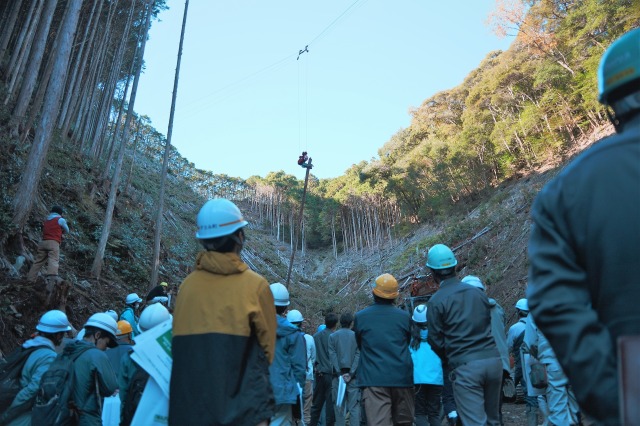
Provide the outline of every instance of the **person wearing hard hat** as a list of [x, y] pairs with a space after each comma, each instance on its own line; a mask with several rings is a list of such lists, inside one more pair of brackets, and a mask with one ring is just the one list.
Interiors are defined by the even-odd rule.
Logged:
[[314, 367], [316, 360], [316, 348], [313, 336], [304, 332], [302, 328], [304, 319], [302, 313], [298, 310], [290, 310], [287, 314], [287, 320], [299, 329], [305, 340], [307, 365], [306, 370], [306, 376], [305, 385], [303, 391], [304, 398], [302, 418], [306, 426], [310, 424], [313, 393]]
[[[119, 391], [118, 395], [121, 401], [121, 413], [120, 424], [124, 426], [130, 425], [134, 416], [143, 391], [150, 375], [138, 365], [131, 357], [131, 352], [135, 350], [135, 346], [130, 346], [129, 350], [122, 356], [119, 368], [118, 379]], [[142, 334], [171, 318], [169, 311], [161, 304], [153, 304], [146, 307], [142, 312], [140, 316], [139, 326]], [[127, 331], [126, 324], [122, 324], [122, 332]]]
[[[31, 424], [31, 407], [35, 399], [41, 377], [47, 370], [57, 355], [55, 350], [61, 343], [66, 332], [72, 330], [71, 326], [65, 313], [58, 310], [51, 310], [42, 315], [36, 327], [36, 333], [34, 337], [26, 341], [17, 351], [23, 352], [28, 351], [28, 356], [20, 373], [20, 390], [4, 413], [0, 414], [0, 425], [17, 426], [27, 426]], [[9, 360], [13, 354], [9, 354]]]
[[127, 321], [131, 325], [133, 332], [134, 337], [140, 333], [138, 326], [138, 318], [137, 313], [140, 307], [142, 300], [137, 293], [131, 293], [126, 296], [125, 301], [125, 308], [118, 319]]
[[[360, 356], [354, 332], [352, 328], [354, 318], [352, 312], [345, 312], [340, 317], [340, 328], [329, 336], [329, 350], [330, 358], [335, 374], [333, 379], [332, 390], [333, 400], [336, 402], [335, 415], [337, 426], [345, 426], [346, 422], [346, 414], [349, 413], [349, 424], [359, 425], [360, 421], [361, 392], [358, 386], [357, 376], [357, 372]], [[341, 406], [337, 406], [337, 395], [339, 388], [339, 379], [340, 375], [346, 384], [346, 388]]]
[[412, 317], [413, 324], [412, 331], [412, 338], [410, 344], [410, 350], [414, 368], [413, 373], [415, 392], [415, 426], [441, 426], [442, 394], [444, 381], [442, 363], [440, 359], [431, 348], [427, 341], [428, 334], [427, 323], [427, 306], [421, 303], [414, 309]]
[[[548, 339], [573, 387], [582, 409], [602, 424], [613, 425], [625, 423], [619, 412], [620, 403], [619, 360], [617, 342], [620, 336], [640, 335], [640, 288], [634, 276], [640, 269], [640, 255], [638, 249], [640, 238], [640, 166], [640, 37], [640, 28], [635, 28], [622, 35], [608, 47], [601, 59], [598, 72], [598, 100], [606, 107], [617, 133], [596, 143], [577, 157], [543, 188], [536, 198], [531, 210], [532, 225], [528, 248], [529, 274], [527, 294], [531, 311], [537, 325]], [[599, 41], [613, 37], [623, 26], [636, 26], [638, 21], [630, 21], [623, 24], [608, 26]], [[638, 396], [630, 397], [632, 408]]]
[[[527, 299], [521, 298], [516, 302], [515, 306], [518, 321], [510, 327], [507, 333], [507, 346], [514, 360], [513, 381], [515, 386], [521, 385], [525, 389], [527, 389], [527, 377], [524, 370], [521, 348], [524, 339], [529, 311]], [[537, 396], [530, 392], [525, 392], [526, 413], [529, 424], [532, 425], [538, 422], [538, 405]]]
[[147, 303], [157, 297], [166, 297], [169, 295], [167, 294], [168, 288], [168, 283], [163, 281], [161, 283], [150, 290], [145, 299]]
[[367, 424], [373, 426], [403, 425], [412, 426], [414, 417], [413, 365], [409, 349], [411, 334], [411, 319], [408, 313], [393, 305], [399, 294], [397, 281], [391, 274], [385, 273], [375, 279], [372, 291], [374, 304], [356, 313], [353, 328], [360, 353], [360, 362], [358, 368], [358, 384], [362, 389], [362, 396]]
[[272, 283], [270, 287], [273, 295], [277, 317], [277, 331], [275, 355], [274, 360], [269, 369], [270, 379], [274, 394], [276, 406], [275, 413], [270, 422], [270, 426], [287, 426], [293, 424], [293, 406], [300, 403], [302, 397], [301, 392], [304, 388], [306, 375], [306, 351], [304, 339], [298, 328], [287, 320], [286, 315], [290, 303], [289, 292], [282, 283]]
[[[239, 257], [245, 242], [245, 228], [248, 224], [235, 204], [228, 200], [220, 198], [207, 201], [198, 212], [196, 237], [205, 249], [197, 255], [195, 269], [181, 284], [174, 311], [172, 349], [173, 363], [170, 386], [169, 425], [220, 424], [232, 424], [240, 426], [267, 425], [274, 413], [275, 405], [272, 387], [268, 379], [269, 367], [274, 358], [277, 322], [273, 295], [266, 279], [252, 270]], [[233, 384], [233, 391], [229, 391], [229, 384]]]
[[70, 358], [73, 363], [73, 373], [71, 399], [79, 411], [79, 425], [102, 425], [102, 398], [113, 395], [118, 388], [116, 377], [110, 362], [105, 352], [106, 348], [113, 348], [117, 346], [117, 324], [109, 314], [102, 312], [94, 314], [89, 318], [84, 326], [85, 333], [83, 339], [67, 345], [60, 356]]
[[116, 311], [111, 309], [104, 312], [106, 313], [112, 317], [116, 323], [119, 319], [119, 317]]
[[329, 337], [336, 329], [338, 321], [338, 315], [332, 312], [325, 314], [325, 326], [313, 336], [316, 349], [316, 356], [317, 362], [314, 371], [315, 377], [314, 382], [313, 399], [310, 426], [317, 426], [323, 414], [325, 419], [324, 426], [333, 426], [335, 423], [335, 413], [333, 408], [332, 385], [332, 380], [334, 372], [331, 363], [329, 353]]
[[435, 280], [439, 285], [439, 289], [427, 302], [428, 342], [433, 350], [451, 371], [450, 375], [458, 414], [463, 424], [500, 426], [499, 408], [502, 379], [502, 364], [496, 344], [491, 332], [490, 304], [486, 294], [462, 282], [457, 278], [455, 269], [457, 260], [451, 249], [443, 244], [436, 244], [428, 250], [426, 265], [431, 271]]
[[133, 331], [129, 322], [125, 320], [121, 320], [117, 322], [117, 331], [116, 335], [117, 341], [117, 346], [106, 351], [107, 356], [117, 377], [119, 376], [122, 358], [130, 352], [133, 345], [132, 337]]
[[[490, 314], [491, 316], [491, 333], [494, 339], [502, 361], [503, 375], [503, 390], [506, 383], [511, 389], [509, 390], [515, 394], [515, 386], [511, 377], [511, 371], [509, 353], [509, 349], [506, 338], [505, 329], [504, 309], [495, 299], [488, 297], [491, 308]], [[463, 278], [462, 282], [472, 286], [484, 292], [487, 292], [484, 284], [478, 276], [468, 275]], [[502, 397], [500, 400], [500, 416], [502, 424]]]
[[521, 336], [525, 329], [528, 313], [529, 315], [528, 301], [524, 298], [520, 298], [514, 306], [518, 320], [509, 329], [507, 333], [507, 346], [514, 356], [514, 357], [519, 354], [519, 347], [514, 349], [514, 342]]

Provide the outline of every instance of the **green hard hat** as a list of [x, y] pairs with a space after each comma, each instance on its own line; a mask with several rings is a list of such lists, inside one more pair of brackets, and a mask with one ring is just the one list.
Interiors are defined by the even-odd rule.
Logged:
[[426, 266], [432, 269], [446, 269], [454, 267], [458, 264], [454, 254], [450, 248], [443, 244], [436, 244], [430, 248], [428, 252]]
[[611, 44], [602, 57], [598, 71], [598, 75], [599, 101], [605, 105], [609, 105], [618, 98], [627, 93], [621, 93], [615, 96], [615, 98], [610, 98], [611, 94], [622, 87], [635, 80], [640, 80], [640, 27], [626, 33]]

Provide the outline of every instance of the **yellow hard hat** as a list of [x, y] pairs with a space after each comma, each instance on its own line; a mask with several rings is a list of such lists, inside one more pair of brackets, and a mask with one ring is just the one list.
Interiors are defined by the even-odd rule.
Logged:
[[168, 283], [166, 282], [162, 282], [161, 281], [160, 286], [167, 287], [168, 287]]
[[391, 274], [385, 273], [376, 278], [375, 283], [373, 290], [374, 295], [386, 299], [393, 299], [397, 298], [399, 294], [397, 281]]
[[131, 324], [127, 321], [125, 320], [121, 320], [117, 322], [117, 336], [120, 336], [131, 333], [133, 332]]

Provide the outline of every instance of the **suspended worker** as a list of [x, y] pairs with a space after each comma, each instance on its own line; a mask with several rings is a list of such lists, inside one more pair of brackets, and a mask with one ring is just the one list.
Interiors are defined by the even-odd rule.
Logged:
[[623, 424], [619, 411], [619, 398], [617, 339], [621, 336], [640, 335], [640, 286], [634, 276], [640, 269], [640, 252], [637, 247], [640, 240], [640, 71], [640, 28], [635, 28], [616, 40], [605, 52], [600, 63], [598, 74], [599, 101], [614, 112], [610, 115], [617, 133], [597, 143], [581, 154], [557, 176], [544, 187], [537, 197], [532, 208], [533, 223], [528, 248], [530, 264], [527, 294], [530, 308], [536, 324], [549, 341], [574, 390], [582, 409], [604, 425]]
[[304, 168], [312, 168], [312, 167], [311, 163], [312, 159], [308, 157], [307, 151], [303, 151], [301, 155], [299, 156], [298, 161], [298, 165], [299, 165]]

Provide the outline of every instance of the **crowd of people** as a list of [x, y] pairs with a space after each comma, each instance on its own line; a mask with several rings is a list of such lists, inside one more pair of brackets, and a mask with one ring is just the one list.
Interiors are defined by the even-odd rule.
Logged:
[[[599, 101], [610, 107], [617, 134], [587, 150], [542, 190], [532, 208], [533, 227], [529, 244], [530, 269], [527, 296], [516, 303], [517, 321], [505, 332], [504, 309], [488, 295], [481, 278], [471, 275], [458, 279], [458, 260], [448, 245], [436, 244], [428, 250], [426, 266], [439, 287], [427, 302], [405, 311], [395, 304], [400, 295], [397, 279], [385, 272], [370, 283], [373, 304], [357, 312], [326, 313], [323, 326], [312, 336], [306, 332], [303, 312], [289, 309], [293, 297], [282, 283], [270, 284], [241, 260], [247, 222], [235, 204], [222, 198], [207, 201], [198, 213], [196, 237], [205, 249], [197, 255], [195, 270], [182, 282], [172, 317], [167, 308], [166, 282], [158, 285], [147, 298], [147, 307], [138, 315], [143, 300], [135, 292], [127, 296], [120, 316], [113, 310], [92, 314], [74, 340], [65, 336], [73, 329], [64, 312], [53, 310], [42, 315], [33, 337], [7, 359], [19, 367], [14, 392], [0, 416], [0, 425], [47, 425], [55, 405], [54, 417], [83, 425], [101, 425], [102, 400], [117, 393], [121, 403], [120, 424], [131, 424], [148, 373], [135, 362], [136, 340], [152, 329], [172, 320], [170, 393], [166, 421], [171, 425], [352, 425], [440, 425], [445, 418], [449, 425], [502, 425], [502, 390], [509, 383], [524, 388], [527, 425], [557, 425], [580, 425], [585, 415], [596, 425], [637, 424], [638, 418], [629, 417], [624, 402], [638, 397], [620, 392], [616, 339], [640, 334], [640, 315], [634, 303], [640, 298], [640, 287], [627, 277], [629, 272], [640, 269], [640, 253], [635, 246], [640, 238], [640, 28], [623, 35], [606, 51], [599, 70]], [[48, 259], [47, 276], [57, 275], [60, 238], [69, 229], [59, 207], [54, 207], [45, 224], [43, 240], [28, 278], [33, 281]]]
[[[113, 310], [95, 313], [88, 318], [82, 328], [74, 337], [69, 337], [75, 330], [65, 313], [59, 310], [51, 310], [41, 316], [32, 337], [6, 359], [8, 365], [20, 365], [16, 379], [17, 386], [11, 394], [11, 389], [3, 385], [1, 401], [7, 405], [0, 407], [0, 424], [13, 426], [63, 424], [102, 425], [102, 409], [104, 398], [118, 395], [121, 401], [122, 413], [135, 413], [135, 406], [131, 408], [132, 401], [128, 396], [132, 379], [139, 368], [130, 356], [135, 349], [135, 337], [172, 318], [169, 310], [161, 303], [149, 303], [137, 317], [140, 299], [134, 294], [126, 297], [124, 308], [119, 315]], [[121, 424], [130, 424], [132, 417], [123, 417]]]
[[[290, 291], [281, 283], [268, 284], [239, 259], [246, 224], [236, 206], [226, 199], [208, 201], [198, 217], [200, 238], [210, 248], [199, 255], [198, 267], [183, 283], [173, 318], [158, 296], [147, 297], [147, 307], [139, 313], [143, 300], [135, 292], [126, 296], [120, 315], [113, 310], [92, 315], [74, 340], [64, 336], [73, 329], [64, 312], [53, 310], [42, 315], [34, 337], [23, 344], [20, 352], [35, 348], [22, 368], [20, 380], [21, 389], [0, 419], [0, 425], [40, 424], [39, 407], [47, 372], [56, 359], [70, 359], [74, 368], [69, 399], [72, 409], [63, 414], [82, 424], [102, 424], [102, 400], [117, 393], [120, 399], [120, 424], [131, 424], [144, 387], [149, 374], [132, 359], [136, 337], [168, 319], [173, 319], [173, 361], [168, 420], [170, 424], [307, 425], [441, 425], [445, 418], [449, 425], [501, 425], [502, 380], [511, 376], [508, 351], [517, 361], [514, 380], [528, 388], [527, 404], [529, 425], [538, 425], [538, 405], [551, 425], [578, 424], [577, 406], [567, 380], [544, 336], [534, 325], [525, 298], [517, 302], [518, 321], [505, 334], [504, 311], [494, 299], [487, 298], [483, 282], [477, 276], [455, 277], [457, 259], [449, 247], [438, 243], [429, 250], [426, 264], [441, 287], [426, 304], [417, 305], [410, 313], [394, 304], [400, 295], [397, 280], [390, 274], [381, 274], [372, 284], [372, 305], [358, 312], [326, 313], [324, 324], [313, 336], [306, 334], [301, 310], [291, 309]], [[548, 386], [544, 391], [527, 386], [526, 357], [534, 357], [547, 366]], [[236, 229], [219, 231], [219, 224], [236, 223]]]

